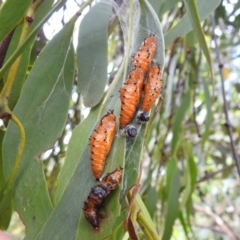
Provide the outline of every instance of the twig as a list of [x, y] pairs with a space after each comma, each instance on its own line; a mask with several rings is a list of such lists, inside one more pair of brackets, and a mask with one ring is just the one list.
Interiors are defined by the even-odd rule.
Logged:
[[234, 167], [235, 165], [236, 164], [232, 164], [230, 165], [225, 167], [215, 172], [209, 173], [207, 174], [197, 181], [197, 185], [198, 184], [202, 182], [206, 181], [212, 178], [219, 173], [226, 171]]
[[200, 228], [204, 228], [209, 229], [215, 232], [218, 232], [224, 234], [225, 232], [218, 226], [213, 226], [198, 224], [193, 224], [193, 226]]
[[203, 207], [198, 205], [195, 205], [193, 206], [196, 211], [201, 212], [210, 217], [214, 220], [214, 221], [221, 229], [229, 238], [231, 240], [239, 240], [239, 239], [236, 235], [224, 220], [219, 216], [213, 212], [208, 208]]
[[227, 103], [225, 95], [226, 95], [225, 90], [223, 73], [222, 68], [223, 70], [223, 65], [221, 60], [219, 48], [217, 42], [217, 38], [214, 32], [216, 26], [213, 13], [212, 15], [211, 13], [211, 20], [213, 32], [213, 40], [215, 44], [216, 55], [219, 68], [219, 70], [221, 81], [221, 86], [223, 99], [223, 103], [225, 118], [226, 122], [225, 125], [227, 129], [230, 140], [233, 157], [235, 161], [237, 167], [239, 178], [240, 176], [240, 160], [237, 154], [236, 147], [233, 138], [232, 127], [229, 119]]

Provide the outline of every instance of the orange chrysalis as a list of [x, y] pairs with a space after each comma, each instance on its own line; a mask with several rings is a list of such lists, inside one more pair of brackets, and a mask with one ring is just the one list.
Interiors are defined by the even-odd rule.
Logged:
[[147, 82], [145, 83], [144, 90], [144, 95], [141, 108], [141, 111], [138, 113], [137, 118], [140, 121], [145, 122], [149, 120], [149, 117], [147, 113], [149, 112], [156, 100], [160, 93], [162, 85], [162, 73], [159, 65], [155, 65], [157, 66], [152, 67], [149, 72]]
[[121, 88], [120, 93], [121, 106], [120, 119], [120, 129], [122, 129], [129, 124], [132, 120], [135, 114], [138, 105], [140, 101], [144, 80], [144, 75], [141, 70], [140, 72], [138, 69], [133, 69], [130, 73], [126, 82], [124, 86]]
[[100, 178], [103, 172], [106, 160], [106, 158], [109, 152], [114, 138], [116, 127], [116, 118], [112, 111], [110, 111], [102, 118], [99, 125], [91, 136], [90, 139], [90, 153], [91, 165], [93, 174], [97, 181]]
[[135, 68], [137, 68], [143, 71], [144, 74], [146, 74], [150, 67], [156, 51], [157, 47], [157, 40], [155, 35], [153, 34], [151, 35], [145, 39], [142, 45], [136, 53], [134, 54], [132, 62]]

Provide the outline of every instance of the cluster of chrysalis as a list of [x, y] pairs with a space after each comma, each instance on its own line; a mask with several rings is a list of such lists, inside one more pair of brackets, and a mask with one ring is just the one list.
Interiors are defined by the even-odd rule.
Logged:
[[[131, 123], [136, 115], [138, 122], [145, 122], [149, 120], [149, 116], [148, 114], [161, 90], [161, 86], [162, 74], [159, 65], [151, 66], [157, 47], [157, 41], [155, 35], [151, 35], [145, 39], [142, 45], [134, 55], [132, 60], [133, 68], [129, 74], [126, 82], [120, 91], [121, 109], [119, 123], [120, 121], [120, 131], [125, 135], [129, 137], [135, 137], [137, 134], [137, 130]], [[92, 172], [94, 177], [98, 182], [91, 190], [86, 201], [84, 203], [83, 211], [87, 221], [96, 229], [99, 229], [99, 223], [101, 218], [100, 209], [108, 196], [112, 191], [118, 187], [122, 177], [122, 169], [118, 169], [108, 174], [100, 181], [105, 165], [106, 159], [112, 144], [116, 130], [116, 118], [112, 110], [102, 117], [99, 124], [90, 137], [90, 155]], [[143, 99], [141, 100], [142, 94], [143, 92]], [[138, 108], [139, 108], [138, 114], [136, 113]], [[146, 74], [148, 79], [145, 80]], [[139, 105], [141, 101], [141, 106]]]
[[[157, 46], [157, 41], [156, 36], [152, 34], [147, 38], [144, 41], [142, 45], [139, 49], [134, 55], [132, 60], [133, 68], [129, 74], [126, 82], [120, 91], [121, 106], [120, 121], [120, 128], [122, 133], [130, 137], [135, 137], [137, 133], [136, 128], [132, 125], [130, 125], [136, 114], [137, 109], [140, 109], [137, 114], [137, 121], [141, 123], [149, 121], [149, 117], [148, 113], [152, 107], [161, 90], [162, 84], [162, 75], [161, 70], [159, 65], [155, 65], [151, 67], [152, 61], [156, 52]], [[142, 102], [140, 107], [139, 105], [143, 93], [143, 97]], [[146, 74], [147, 75], [147, 79], [145, 83]]]

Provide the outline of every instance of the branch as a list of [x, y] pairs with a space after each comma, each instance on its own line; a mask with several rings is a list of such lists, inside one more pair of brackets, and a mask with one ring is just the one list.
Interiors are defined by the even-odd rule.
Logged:
[[219, 48], [217, 42], [217, 38], [214, 31], [216, 27], [216, 26], [213, 13], [212, 15], [211, 13], [211, 20], [213, 32], [213, 40], [215, 44], [216, 56], [219, 68], [219, 70], [221, 81], [221, 86], [223, 99], [223, 103], [225, 118], [226, 122], [225, 125], [227, 129], [230, 140], [233, 157], [235, 161], [237, 167], [239, 178], [240, 176], [240, 160], [237, 154], [237, 152], [235, 144], [233, 138], [232, 127], [229, 119], [227, 103], [226, 99], [225, 95], [226, 96], [225, 90], [223, 73], [222, 68], [223, 70], [223, 64], [221, 60]]
[[205, 228], [211, 230], [215, 232], [220, 232], [218, 233], [224, 234], [225, 232], [218, 226], [212, 226], [200, 224], [194, 224], [192, 225], [198, 228]]
[[210, 179], [212, 178], [219, 173], [224, 172], [228, 170], [229, 170], [235, 166], [235, 164], [231, 164], [231, 165], [225, 167], [215, 172], [209, 173], [208, 173], [197, 181], [197, 185], [198, 184], [205, 181]]
[[223, 219], [219, 216], [213, 212], [208, 208], [203, 207], [199, 205], [195, 205], [193, 206], [196, 211], [201, 212], [210, 217], [214, 220], [215, 223], [219, 226], [223, 233], [224, 233], [228, 236], [230, 240], [239, 240], [239, 239], [236, 235], [228, 225], [229, 224], [225, 223]]

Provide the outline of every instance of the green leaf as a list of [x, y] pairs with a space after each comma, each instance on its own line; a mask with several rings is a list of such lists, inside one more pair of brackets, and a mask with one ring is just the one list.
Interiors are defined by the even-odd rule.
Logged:
[[190, 90], [183, 95], [180, 107], [178, 108], [173, 124], [173, 136], [172, 140], [171, 145], [172, 154], [174, 155], [177, 149], [178, 143], [180, 142], [181, 138], [181, 129], [182, 123], [186, 114], [189, 109], [191, 101], [191, 94]]
[[108, 56], [107, 52], [108, 48], [108, 31], [109, 19], [112, 12], [111, 4], [102, 3], [98, 3], [90, 9], [90, 10], [84, 17], [80, 24], [78, 42], [77, 53], [78, 75], [78, 88], [83, 98], [84, 105], [88, 107], [92, 107], [96, 105], [101, 99], [103, 95], [107, 81], [107, 74]]
[[0, 229], [3, 230], [7, 230], [9, 226], [11, 219], [13, 211], [13, 201], [10, 201], [10, 205], [8, 202], [8, 206], [9, 206], [7, 210], [1, 215], [0, 220]]
[[[89, 115], [74, 131], [68, 147], [65, 163], [59, 176], [58, 183], [58, 187], [55, 196], [55, 209], [49, 217], [38, 236], [37, 239], [43, 239], [47, 237], [54, 239], [64, 238], [71, 239], [88, 239], [101, 239], [110, 235], [113, 222], [120, 213], [120, 207], [118, 204], [118, 197], [120, 188], [113, 193], [108, 199], [105, 207], [106, 211], [105, 217], [102, 221], [100, 231], [96, 233], [91, 226], [86, 220], [82, 212], [83, 203], [86, 199], [92, 186], [96, 184], [93, 178], [90, 165], [90, 150], [88, 144], [88, 139], [101, 118], [109, 110], [114, 109], [114, 114], [119, 118], [120, 105], [119, 94], [119, 90], [122, 85], [124, 64], [123, 63], [109, 88], [104, 95], [101, 101], [91, 111]], [[127, 175], [131, 169], [124, 165], [125, 144], [125, 138], [117, 134], [114, 141], [111, 151], [107, 158], [107, 164], [103, 175], [120, 167], [124, 167], [124, 179], [121, 184], [125, 184], [124, 191], [135, 183], [138, 174], [138, 170], [140, 155], [139, 147], [142, 148], [144, 137], [144, 131], [143, 129], [136, 139], [127, 143], [128, 149], [132, 147], [133, 142], [137, 142], [138, 159], [130, 159], [136, 161], [134, 172], [135, 176], [130, 180]], [[141, 4], [143, 14], [141, 19], [143, 26], [149, 26], [143, 28], [141, 32], [134, 33], [134, 44], [131, 44], [135, 49], [139, 47], [144, 39], [151, 33], [155, 32], [159, 41], [158, 51], [156, 57], [162, 66], [164, 65], [164, 50], [162, 34], [159, 22], [152, 15], [156, 16], [149, 4]], [[98, 79], [93, 79], [94, 85]], [[131, 52], [127, 58], [131, 59]], [[69, 224], [65, 224], [66, 220]]]
[[[158, 45], [156, 54], [154, 60], [157, 63], [159, 63], [163, 72], [164, 66], [164, 52], [165, 50], [163, 36], [161, 26], [157, 15], [152, 7], [147, 1], [142, 1], [140, 7], [142, 9], [134, 9], [134, 13], [138, 16], [138, 12], [142, 13], [136, 23], [137, 19], [133, 19], [135, 24], [140, 24], [141, 28], [134, 30], [132, 38], [134, 43], [131, 43], [132, 48], [131, 49], [130, 56], [132, 56], [137, 50], [141, 45], [144, 39], [151, 33], [155, 33], [157, 38]], [[124, 192], [133, 186], [136, 182], [139, 172], [140, 162], [143, 146], [143, 142], [145, 139], [146, 125], [140, 125], [133, 121], [133, 124], [137, 127], [138, 131], [137, 137], [131, 140], [127, 143], [126, 158], [125, 172], [126, 172], [124, 179]]]
[[19, 1], [13, 0], [8, 0], [1, 6], [0, 11], [0, 37], [0, 42], [9, 34], [20, 21], [22, 19], [28, 8], [29, 7], [32, 0]]
[[[22, 54], [20, 63], [14, 82], [9, 99], [9, 105], [10, 109], [13, 109], [19, 97], [24, 81], [25, 81], [27, 69], [29, 64], [29, 60], [33, 42], [34, 42], [36, 38], [37, 32], [35, 32], [35, 36], [29, 44], [24, 50]], [[53, 5], [53, 0], [49, 0], [51, 1], [44, 1], [38, 8], [34, 18], [34, 22], [32, 24], [30, 28], [30, 31], [40, 23], [44, 17], [51, 9], [52, 3]], [[15, 31], [9, 47], [5, 61], [12, 55], [17, 48], [22, 29], [22, 25], [18, 27], [17, 27]]]
[[177, 3], [181, 0], [164, 0], [159, 11], [159, 15], [161, 18], [163, 14], [171, 9], [175, 6], [177, 6]]
[[163, 3], [163, 1], [161, 0], [149, 0], [149, 2], [154, 10], [155, 10], [155, 11], [157, 15], [159, 11], [161, 6]]
[[[164, 39], [165, 39], [166, 47], [166, 48], [169, 47], [176, 38], [183, 36], [193, 29], [191, 22], [190, 23], [188, 14], [185, 14], [181, 20], [172, 28], [166, 33]], [[197, 3], [197, 7], [200, 21], [204, 20], [205, 19], [212, 13], [214, 9], [216, 9], [219, 4], [220, 4], [221, 0], [198, 0]]]
[[152, 239], [159, 239], [158, 234], [156, 230], [156, 227], [153, 221], [152, 220], [150, 215], [139, 194], [137, 194], [136, 197], [135, 201], [137, 206], [138, 204], [139, 212], [143, 213], [142, 214], [141, 218], [138, 214], [137, 219], [138, 223], [142, 225], [141, 228], [147, 230], [146, 232], [148, 232], [151, 237], [152, 235]]
[[[73, 132], [69, 145], [66, 157], [66, 160], [59, 178], [59, 184], [55, 198], [56, 205], [53, 212], [49, 217], [37, 238], [38, 239], [45, 239], [49, 237], [52, 239], [57, 239], [61, 238], [68, 239], [75, 239], [76, 233], [79, 239], [86, 239], [87, 236], [91, 236], [91, 239], [99, 239], [100, 235], [102, 238], [109, 235], [111, 231], [109, 227], [116, 217], [116, 216], [120, 214], [120, 208], [117, 203], [117, 199], [120, 189], [111, 194], [105, 206], [106, 212], [106, 216], [101, 223], [101, 231], [97, 234], [95, 233], [92, 227], [86, 220], [83, 215], [82, 209], [84, 201], [86, 200], [91, 189], [96, 183], [91, 172], [90, 151], [88, 144], [88, 139], [92, 133], [96, 122], [98, 125], [98, 123], [103, 114], [103, 113], [99, 112], [99, 108], [95, 108], [89, 115]], [[118, 135], [115, 139], [109, 155], [107, 158], [107, 165], [105, 168], [104, 174], [110, 172], [123, 165], [124, 157], [124, 151], [125, 139]], [[69, 224], [63, 224], [67, 221]], [[104, 113], [107, 112], [104, 108]]]
[[[85, 239], [89, 238], [94, 240], [94, 239], [98, 240], [99, 239], [104, 239], [112, 234], [112, 226], [115, 220], [120, 214], [121, 206], [119, 203], [119, 197], [120, 191], [122, 187], [122, 182], [121, 186], [111, 194], [105, 203], [103, 212], [104, 218], [101, 222], [101, 226], [100, 230], [97, 235], [94, 232], [92, 227], [86, 220], [84, 215], [82, 211], [80, 211], [81, 215], [78, 227], [78, 231], [76, 239]], [[124, 152], [119, 149], [124, 149], [125, 145], [125, 140], [122, 136], [115, 138], [109, 158], [112, 161], [108, 161], [105, 172], [110, 172], [115, 169], [124, 164]], [[82, 200], [86, 200], [87, 196], [86, 197]], [[89, 194], [89, 188], [88, 189]]]
[[206, 103], [207, 113], [205, 123], [205, 130], [202, 136], [202, 142], [201, 140], [202, 149], [204, 149], [204, 145], [206, 141], [207, 140], [210, 133], [210, 127], [212, 123], [213, 115], [212, 108], [211, 110], [212, 102], [212, 101], [209, 90], [209, 85], [204, 78], [202, 78], [202, 82], [203, 86], [205, 99]]
[[34, 39], [35, 41], [35, 37], [39, 31], [39, 30], [41, 27], [47, 20], [52, 14], [57, 9], [64, 4], [65, 1], [58, 1], [51, 10], [45, 15], [44, 16], [40, 22], [35, 26], [34, 22], [33, 24], [34, 28], [31, 31], [28, 36], [23, 42], [20, 46], [18, 46], [16, 50], [14, 52], [5, 63], [0, 70], [0, 79], [1, 79], [10, 67], [21, 53], [31, 44]]
[[[25, 130], [26, 136], [26, 144], [17, 180], [14, 201], [15, 207], [24, 223], [27, 229], [27, 234], [26, 239], [34, 239], [37, 233], [46, 219], [52, 211], [52, 204], [48, 194], [44, 176], [42, 162], [36, 158], [42, 152], [50, 148], [61, 134], [67, 118], [69, 101], [71, 97], [71, 90], [73, 81], [74, 69], [74, 55], [73, 48], [70, 43], [71, 43], [72, 34], [76, 18], [72, 18], [64, 27], [47, 45], [40, 54], [34, 65], [32, 70], [25, 83], [18, 102], [14, 110], [15, 115], [19, 118]], [[7, 177], [11, 171], [19, 144], [19, 133], [17, 128], [11, 121], [4, 139], [3, 147], [4, 169]]]
[[[82, 212], [83, 204], [87, 197], [91, 189], [96, 183], [91, 172], [90, 159], [89, 139], [94, 129], [99, 123], [102, 116], [106, 114], [108, 110], [113, 110], [118, 119], [120, 107], [119, 94], [119, 90], [122, 84], [119, 80], [122, 75], [123, 64], [122, 66], [105, 95], [105, 98], [95, 107], [91, 111], [87, 118], [77, 127], [74, 130], [69, 144], [65, 162], [60, 173], [58, 181], [58, 187], [54, 198], [56, 207], [44, 226], [38, 237], [39, 239], [43, 239], [49, 234], [53, 233], [52, 229], [56, 230], [52, 239], [58, 239], [64, 236], [68, 239], [75, 239], [76, 233], [79, 236], [85, 236], [79, 239], [84, 239], [89, 235], [91, 239], [98, 238], [100, 236], [108, 236], [111, 231], [111, 227], [114, 220], [121, 212], [117, 203], [117, 198], [119, 193], [119, 189], [115, 191], [109, 199], [106, 207], [107, 215], [101, 223], [101, 230], [100, 235], [96, 234], [90, 224], [85, 219]], [[118, 134], [115, 138], [109, 154], [107, 158], [106, 164], [103, 176], [107, 173], [112, 171], [120, 167], [124, 167], [125, 137], [123, 137]], [[68, 217], [70, 224], [66, 225], [65, 222]], [[59, 214], [64, 217], [59, 218]]]
[[157, 197], [157, 192], [156, 187], [154, 187], [148, 186], [148, 188], [144, 196], [143, 195], [143, 200], [146, 207], [150, 216], [152, 217], [150, 218], [153, 218], [156, 211]]
[[[3, 213], [3, 216], [0, 216], [0, 229], [5, 230], [7, 229], [10, 223], [11, 218], [12, 214], [12, 203], [10, 206], [8, 203], [9, 208]], [[3, 139], [5, 132], [1, 131], [0, 132], [0, 147], [1, 145], [0, 152], [0, 187], [1, 191], [2, 189], [5, 185], [6, 184], [6, 180], [4, 174], [3, 167], [2, 150], [2, 145]]]
[[122, 224], [125, 219], [126, 215], [126, 209], [124, 210], [119, 214], [121, 215], [117, 217], [114, 222], [113, 227], [113, 233], [109, 238], [109, 240], [114, 240], [123, 239], [123, 237], [126, 231], [123, 226], [123, 224]]
[[195, 188], [195, 184], [197, 179], [197, 167], [192, 155], [192, 150], [191, 145], [190, 147], [188, 143], [185, 143], [184, 146], [189, 150], [188, 153], [189, 158], [186, 163], [186, 168], [184, 172], [184, 180], [185, 188], [183, 194], [181, 198], [180, 210], [183, 210], [190, 198]]
[[197, 180], [198, 172], [197, 165], [194, 160], [193, 156], [190, 156], [188, 161], [190, 173], [191, 181], [190, 180], [191, 184], [191, 191], [192, 193], [195, 189], [195, 185]]
[[187, 239], [190, 240], [188, 232], [187, 224], [186, 223], [182, 212], [180, 210], [179, 215], [179, 219], [183, 227], [184, 232]]
[[207, 45], [207, 44], [203, 30], [201, 26], [200, 19], [197, 6], [196, 7], [196, 2], [192, 0], [184, 0], [185, 6], [187, 10], [188, 15], [192, 25], [193, 30], [199, 42], [201, 49], [202, 49], [207, 60], [211, 75], [213, 81], [213, 74], [212, 63], [209, 49]]
[[185, 44], [186, 48], [193, 48], [195, 44], [196, 40], [196, 38], [193, 31], [191, 31], [187, 33], [185, 39]]
[[186, 219], [189, 229], [194, 237], [195, 238], [197, 238], [193, 235], [195, 235], [193, 230], [192, 227], [192, 221], [191, 216], [193, 216], [194, 212], [192, 199], [192, 195], [189, 199], [188, 203], [187, 201], [186, 212]]
[[167, 240], [171, 238], [174, 223], [177, 217], [178, 217], [179, 209], [179, 201], [178, 203], [180, 184], [180, 176], [179, 171], [177, 167], [176, 161], [173, 159], [168, 163], [167, 168], [167, 183], [166, 188], [168, 196], [167, 205], [167, 212], [163, 235], [162, 240]]
[[[43, 239], [49, 236], [53, 239], [65, 238], [70, 239], [75, 239], [76, 235], [80, 236], [84, 236], [82, 239], [89, 235], [91, 239], [97, 238], [99, 235], [94, 232], [92, 227], [85, 219], [82, 212], [83, 204], [87, 197], [91, 189], [96, 183], [91, 172], [90, 159], [89, 139], [94, 129], [99, 123], [102, 116], [106, 114], [108, 110], [114, 110], [114, 115], [119, 116], [120, 104], [118, 91], [121, 85], [121, 81], [119, 79], [122, 73], [120, 70], [106, 93], [103, 105], [103, 100], [95, 107], [91, 111], [87, 118], [77, 127], [74, 130], [69, 144], [65, 162], [59, 176], [58, 183], [58, 187], [54, 197], [55, 201], [55, 208], [53, 212], [49, 217], [38, 236], [38, 239]], [[110, 153], [107, 158], [107, 163], [103, 175], [116, 169], [124, 166], [125, 138], [120, 135], [116, 136], [112, 147]], [[111, 231], [110, 222], [112, 226], [113, 221], [119, 214], [119, 207], [117, 207], [117, 197], [120, 189], [119, 189], [110, 196], [106, 207], [107, 215], [101, 223], [101, 229], [100, 236], [108, 236]], [[68, 226], [64, 223], [68, 221]]]

